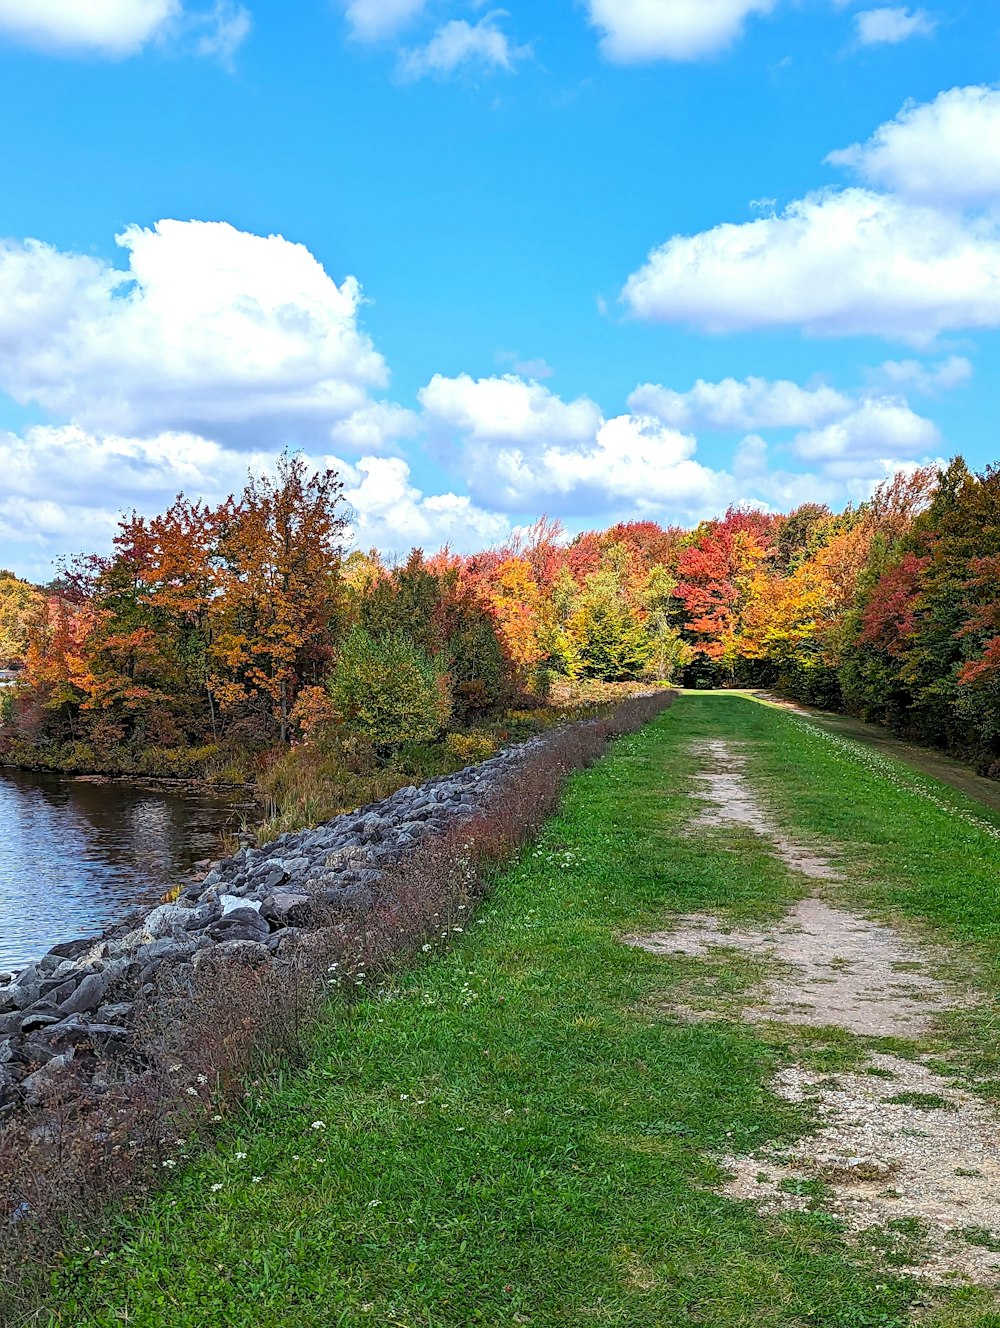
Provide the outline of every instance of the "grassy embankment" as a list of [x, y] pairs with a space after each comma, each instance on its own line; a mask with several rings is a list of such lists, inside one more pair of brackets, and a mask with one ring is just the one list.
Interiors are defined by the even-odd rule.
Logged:
[[[852, 1262], [837, 1223], [821, 1210], [768, 1219], [712, 1193], [715, 1152], [746, 1152], [801, 1131], [805, 1118], [766, 1089], [774, 1069], [789, 1059], [837, 1068], [858, 1052], [850, 1035], [674, 1020], [656, 1008], [705, 971], [701, 960], [655, 958], [619, 943], [619, 934], [660, 925], [670, 911], [726, 910], [735, 918], [771, 918], [806, 890], [755, 838], [737, 831], [689, 836], [692, 740], [720, 735], [749, 743], [752, 781], [789, 828], [832, 846], [849, 877], [847, 894], [920, 921], [982, 963], [991, 991], [1000, 967], [1000, 902], [994, 885], [999, 848], [964, 797], [929, 781], [933, 802], [901, 771], [847, 753], [790, 716], [735, 697], [685, 696], [650, 729], [621, 741], [603, 764], [573, 778], [562, 810], [537, 844], [501, 876], [491, 903], [424, 966], [351, 1006], [335, 1002], [316, 1038], [309, 1066], [263, 1086], [239, 1116], [218, 1125], [217, 1152], [177, 1166], [164, 1193], [69, 1238], [44, 1323], [152, 1328], [321, 1328], [374, 1324], [429, 1328], [487, 1325], [764, 1325], [773, 1328], [904, 1328], [925, 1296], [898, 1270]], [[950, 1292], [918, 1321], [940, 1328], [998, 1328], [986, 1293]], [[958, 1023], [948, 1046], [968, 1049], [969, 1068], [985, 1069], [975, 1050], [983, 1031]], [[748, 974], [734, 964], [729, 980], [736, 989]]]

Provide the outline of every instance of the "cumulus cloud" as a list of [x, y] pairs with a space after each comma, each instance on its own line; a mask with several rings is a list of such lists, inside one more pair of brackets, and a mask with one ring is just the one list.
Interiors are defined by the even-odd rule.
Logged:
[[344, 6], [346, 16], [352, 35], [360, 41], [371, 42], [393, 37], [419, 16], [425, 8], [426, 0], [348, 0]]
[[842, 418], [823, 427], [802, 432], [795, 438], [794, 449], [797, 456], [808, 462], [844, 462], [850, 467], [856, 467], [857, 462], [872, 459], [907, 459], [924, 454], [940, 445], [941, 437], [939, 430], [932, 422], [918, 415], [899, 399], [873, 397], [862, 400], [857, 407]]
[[907, 103], [896, 118], [880, 126], [867, 142], [831, 152], [826, 161], [849, 169], [868, 184], [887, 188], [899, 195], [918, 202], [946, 207], [971, 208], [1000, 206], [1000, 87], [966, 86], [944, 91], [930, 103]]
[[943, 331], [1000, 326], [1000, 228], [989, 219], [972, 219], [890, 195], [854, 188], [814, 193], [790, 205], [783, 213], [742, 224], [723, 224], [694, 236], [675, 236], [651, 254], [645, 265], [629, 278], [622, 299], [637, 317], [695, 325], [713, 333], [796, 326], [818, 336], [875, 334], [916, 344], [927, 344]]
[[779, 427], [810, 427], [841, 417], [851, 409], [852, 398], [828, 386], [804, 388], [788, 380], [771, 381], [757, 376], [741, 381], [730, 378], [717, 382], [699, 381], [688, 391], [680, 392], [654, 384], [642, 384], [629, 396], [628, 405], [633, 412], [652, 416], [678, 429], [743, 431]]
[[516, 62], [530, 54], [530, 48], [513, 45], [508, 37], [496, 23], [499, 13], [485, 15], [479, 22], [472, 24], [465, 20], [452, 20], [439, 29], [426, 45], [403, 53], [400, 60], [400, 74], [404, 79], [415, 80], [432, 75], [445, 76], [462, 67], [474, 67], [485, 72], [512, 71]]
[[582, 445], [593, 438], [603, 419], [600, 406], [585, 396], [568, 403], [537, 382], [527, 382], [514, 374], [479, 379], [463, 374], [453, 378], [437, 375], [417, 394], [433, 437], [460, 435], [466, 445], [490, 447], [513, 445], [539, 446], [552, 439], [571, 446]]
[[711, 56], [729, 45], [741, 35], [748, 17], [771, 13], [778, 0], [588, 0], [590, 20], [602, 33], [601, 48], [606, 57], [618, 63], [638, 63], [660, 60], [689, 61]]
[[152, 41], [189, 38], [196, 54], [219, 57], [228, 62], [251, 28], [249, 12], [234, 0], [220, 0], [209, 10], [188, 9], [178, 0], [0, 0], [0, 38], [48, 53], [64, 55], [94, 55], [120, 59], [133, 54]]
[[[75, 425], [32, 427], [22, 435], [0, 432], [0, 470], [5, 480], [0, 502], [0, 536], [8, 546], [2, 561], [18, 561], [21, 569], [44, 580], [52, 575], [52, 559], [79, 549], [109, 549], [120, 512], [136, 510], [149, 515], [164, 509], [180, 491], [213, 503], [242, 488], [249, 472], [273, 472], [274, 452], [239, 454], [208, 438], [172, 432], [141, 439], [118, 434], [94, 434]], [[479, 549], [505, 537], [511, 527], [507, 518], [476, 506], [469, 497], [452, 493], [425, 494], [411, 481], [409, 465], [403, 459], [367, 456], [351, 464], [331, 455], [314, 455], [308, 459], [317, 469], [331, 464], [345, 481], [345, 497], [355, 511], [354, 540], [361, 547], [376, 546], [388, 553], [403, 555], [415, 544], [434, 550], [446, 543], [463, 550]]]
[[327, 442], [336, 428], [372, 422], [370, 392], [387, 384], [386, 364], [358, 323], [361, 289], [351, 276], [338, 286], [306, 248], [277, 236], [257, 237], [222, 223], [162, 221], [150, 229], [130, 227], [117, 238], [129, 259], [125, 272], [93, 257], [63, 252], [40, 242], [0, 243], [0, 387], [21, 403], [34, 403], [89, 430], [144, 435], [172, 430], [214, 437], [244, 449]]
[[431, 438], [449, 444], [473, 497], [511, 514], [544, 509], [553, 514], [584, 516], [607, 510], [699, 515], [728, 502], [733, 489], [730, 477], [705, 467], [695, 460], [696, 439], [652, 418], [630, 414], [606, 419], [596, 403], [585, 397], [567, 403], [541, 384], [511, 375], [475, 380], [467, 375], [449, 379], [439, 375], [419, 394]]
[[506, 517], [476, 506], [469, 496], [450, 493], [426, 496], [412, 483], [409, 465], [401, 458], [365, 458], [352, 467], [339, 462], [337, 468], [345, 479], [345, 496], [356, 512], [355, 543], [360, 548], [377, 547], [388, 555], [404, 556], [413, 546], [435, 551], [447, 543], [458, 552], [475, 551], [501, 541], [511, 530], [510, 522]]
[[[953, 357], [931, 367], [915, 360], [886, 363], [875, 375], [884, 389], [870, 388], [857, 397], [825, 386], [805, 388], [788, 381], [753, 378], [712, 383], [699, 380], [690, 391], [680, 392], [650, 384], [639, 386], [629, 399], [629, 406], [678, 429], [748, 431], [736, 447], [732, 469], [742, 497], [785, 509], [805, 500], [835, 503], [867, 496], [873, 486], [902, 463], [917, 464], [942, 443], [937, 425], [915, 413], [898, 391], [904, 386], [944, 389], [960, 386], [964, 379], [962, 366], [972, 369], [961, 357]], [[810, 467], [808, 474], [771, 466], [776, 454], [793, 456]], [[771, 443], [756, 430], [788, 431], [799, 430], [789, 442]]]
[[901, 6], [884, 6], [855, 14], [855, 30], [857, 43], [862, 46], [885, 44], [898, 44], [915, 36], [931, 36], [937, 28], [937, 21], [923, 10], [912, 11]]
[[82, 550], [109, 550], [119, 513], [136, 509], [152, 514], [168, 505], [180, 490], [214, 501], [243, 486], [248, 463], [273, 466], [273, 456], [248, 457], [227, 452], [212, 441], [192, 435], [169, 433], [141, 440], [116, 434], [94, 435], [74, 425], [32, 427], [21, 436], [0, 431], [0, 472], [4, 480], [0, 503], [0, 537], [6, 545], [2, 562], [15, 564], [18, 570], [44, 581], [53, 575], [53, 559]]

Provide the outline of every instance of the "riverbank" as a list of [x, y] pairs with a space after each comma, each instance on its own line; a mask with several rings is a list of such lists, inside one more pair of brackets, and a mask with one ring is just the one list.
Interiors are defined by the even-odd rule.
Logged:
[[[237, 1102], [250, 1069], [304, 1054], [303, 1042], [335, 980], [355, 994], [373, 977], [393, 970], [455, 926], [459, 931], [496, 865], [533, 834], [557, 798], [568, 771], [589, 764], [601, 754], [610, 738], [641, 726], [672, 701], [672, 694], [660, 692], [626, 701], [612, 718], [567, 726], [430, 786], [406, 789], [383, 804], [257, 850], [246, 849], [191, 888], [178, 903], [155, 909], [133, 933], [96, 947], [89, 941], [60, 946], [0, 996], [0, 1045], [9, 1053], [1, 1065], [15, 1114], [0, 1135], [0, 1211], [23, 1216], [7, 1233], [0, 1268], [21, 1267], [48, 1242], [66, 1239], [57, 1219], [88, 1220], [104, 1198], [143, 1191], [162, 1176], [169, 1139], [203, 1129], [209, 1112]], [[34, 1117], [17, 1112], [17, 1103], [37, 1106]]]
[[[220, 1111], [212, 1151], [193, 1159], [185, 1142], [172, 1146], [166, 1191], [88, 1221], [63, 1247], [43, 1323], [160, 1328], [166, 1313], [177, 1328], [321, 1328], [379, 1323], [461, 1328], [477, 1322], [547, 1328], [596, 1320], [646, 1328], [697, 1321], [719, 1328], [902, 1328], [916, 1321], [938, 1328], [995, 1328], [998, 1310], [988, 1260], [998, 1233], [960, 1224], [950, 1237], [931, 1230], [903, 1168], [894, 1210], [856, 1233], [843, 1209], [843, 1187], [890, 1192], [894, 1184], [865, 1169], [834, 1182], [832, 1164], [783, 1176], [775, 1160], [797, 1156], [822, 1103], [784, 1090], [789, 1081], [863, 1083], [882, 1093], [877, 1112], [941, 1168], [948, 1162], [935, 1122], [964, 1129], [966, 1096], [992, 1113], [1000, 1093], [990, 1005], [1000, 987], [1000, 906], [994, 888], [998, 849], [982, 807], [929, 780], [930, 798], [898, 778], [895, 762], [870, 769], [795, 716], [735, 696], [686, 694], [652, 726], [619, 742], [605, 762], [572, 778], [565, 801], [537, 843], [501, 875], [476, 921], [452, 923], [422, 965], [350, 1005], [335, 1000], [308, 1040], [306, 1065], [260, 1081], [240, 1111]], [[726, 931], [778, 937], [788, 912], [815, 898], [895, 934], [901, 973], [920, 963], [956, 1004], [904, 1036], [892, 1018], [858, 1033], [820, 1013], [791, 1024], [774, 1017], [775, 982], [798, 961], [727, 946]], [[747, 1158], [788, 1204], [765, 1205], [727, 1189]], [[967, 1270], [942, 1282], [926, 1273], [935, 1240]], [[990, 1159], [951, 1177], [973, 1197], [992, 1184]], [[866, 1009], [894, 1008], [862, 967], [856, 993]], [[715, 749], [739, 752], [739, 782], [717, 780]], [[686, 934], [658, 954], [636, 941], [679, 930]], [[710, 916], [721, 936], [707, 952], [691, 953]], [[936, 1097], [902, 1075], [943, 1077]], [[821, 1004], [837, 963], [810, 990]]]

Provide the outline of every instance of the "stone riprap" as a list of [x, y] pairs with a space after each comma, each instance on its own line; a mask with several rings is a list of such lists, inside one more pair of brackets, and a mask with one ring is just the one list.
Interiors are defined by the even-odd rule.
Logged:
[[474, 814], [516, 776], [518, 766], [555, 737], [558, 731], [505, 750], [484, 762], [415, 787], [404, 787], [384, 800], [302, 832], [287, 833], [263, 847], [246, 846], [185, 887], [175, 903], [164, 903], [97, 938], [80, 939], [57, 945], [41, 959], [15, 975], [0, 975], [0, 1119], [11, 1114], [21, 1104], [38, 1105], [70, 1066], [80, 1084], [99, 1084], [107, 1078], [107, 1062], [135, 1054], [134, 1013], [137, 1003], [154, 997], [167, 977], [174, 992], [192, 983], [198, 968], [209, 957], [259, 963], [277, 961], [302, 932], [339, 913], [364, 914], [373, 907], [382, 875], [429, 835], [440, 834]]

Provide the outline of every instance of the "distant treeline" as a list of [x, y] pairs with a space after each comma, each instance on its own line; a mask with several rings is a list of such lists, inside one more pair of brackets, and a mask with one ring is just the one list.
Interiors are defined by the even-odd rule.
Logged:
[[697, 685], [757, 685], [872, 719], [914, 739], [949, 749], [1000, 774], [1000, 469], [975, 474], [958, 458], [942, 473], [926, 468], [885, 481], [870, 501], [837, 514], [811, 503], [784, 515], [736, 508], [689, 531], [640, 521], [568, 538], [558, 524], [544, 520], [503, 547], [470, 556], [415, 551], [403, 566], [388, 568], [375, 552], [343, 554], [350, 518], [335, 473], [311, 474], [302, 458], [285, 456], [273, 478], [252, 478], [241, 495], [212, 508], [181, 498], [161, 517], [122, 519], [112, 555], [77, 559], [44, 591], [0, 572], [0, 662], [20, 668], [20, 685], [5, 689], [0, 747], [56, 751], [231, 749], [262, 749], [296, 740], [322, 727], [362, 733], [379, 748], [426, 739], [516, 705], [538, 704], [556, 676], [614, 682], [646, 678]]

